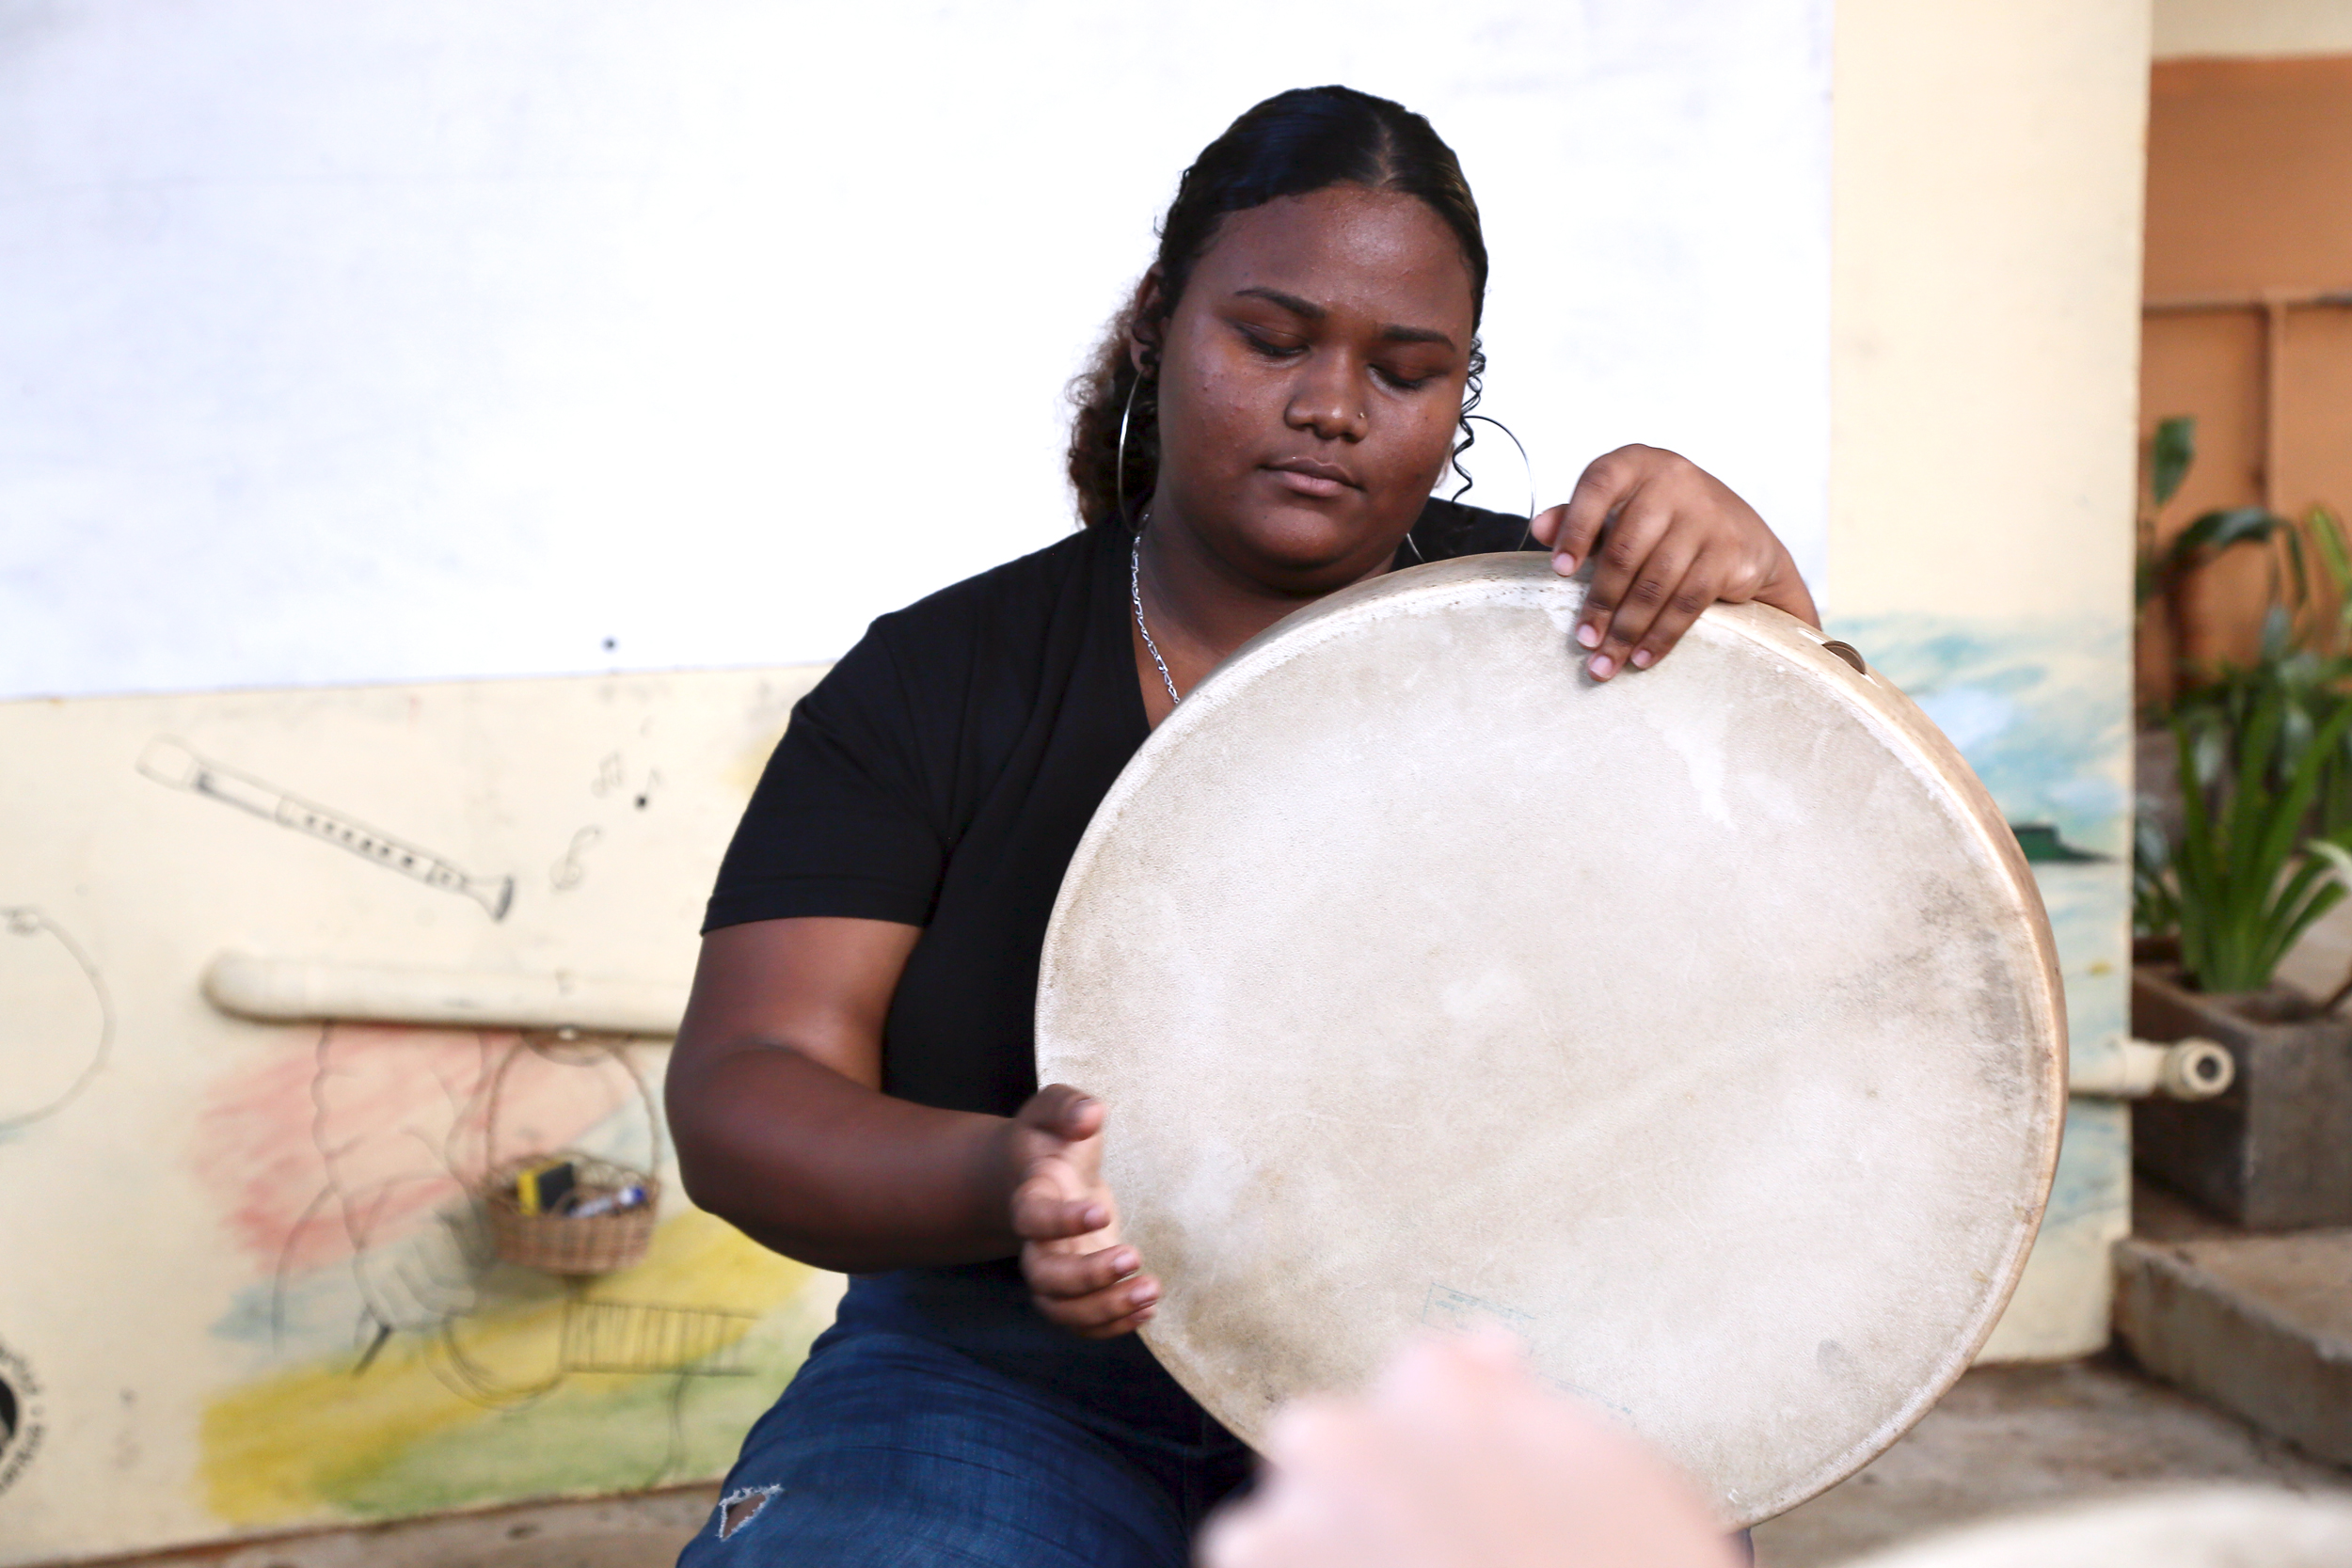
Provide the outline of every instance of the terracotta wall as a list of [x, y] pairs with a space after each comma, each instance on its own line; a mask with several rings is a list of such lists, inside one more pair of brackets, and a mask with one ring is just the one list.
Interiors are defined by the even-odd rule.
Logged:
[[[2165, 538], [2207, 508], [2262, 502], [2298, 516], [2315, 503], [2352, 512], [2352, 54], [2290, 58], [2199, 58], [2160, 61], [2153, 69], [2149, 135], [2141, 416], [2142, 438], [2163, 417], [2189, 413], [2199, 420], [2199, 459], [2188, 482], [2158, 521]], [[2246, 657], [2253, 652], [2269, 590], [2271, 562], [2249, 548], [2203, 572], [2184, 593], [2187, 654], [2193, 658]], [[2153, 615], [2139, 641], [2139, 688], [2143, 701], [2166, 689], [2171, 642], [2160, 617]]]

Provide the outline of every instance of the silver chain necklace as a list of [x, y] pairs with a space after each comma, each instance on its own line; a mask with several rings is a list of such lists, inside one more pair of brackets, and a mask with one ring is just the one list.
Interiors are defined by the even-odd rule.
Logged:
[[[1136, 625], [1160, 675], [1172, 705], [1181, 704], [1182, 698], [1166, 661], [1158, 649], [1146, 623], [1140, 594], [1139, 578], [1141, 525], [1131, 546], [1131, 600]], [[1148, 515], [1142, 524], [1148, 525]]]

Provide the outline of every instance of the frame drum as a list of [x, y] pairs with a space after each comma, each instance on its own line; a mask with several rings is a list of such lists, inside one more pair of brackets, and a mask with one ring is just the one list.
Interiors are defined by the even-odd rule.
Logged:
[[1382, 577], [1299, 611], [1241, 649], [1181, 704], [1117, 779], [1070, 864], [1045, 943], [1037, 1010], [1039, 1077], [1097, 1093], [1110, 1108], [1104, 1164], [1130, 1241], [1166, 1290], [1145, 1339], [1175, 1377], [1232, 1431], [1255, 1443], [1276, 1406], [1300, 1393], [1357, 1388], [1413, 1333], [1496, 1324], [1520, 1337], [1544, 1379], [1613, 1412], [1691, 1470], [1732, 1525], [1769, 1518], [1851, 1473], [1900, 1435], [1967, 1367], [2023, 1268], [2053, 1176], [2065, 1099], [2064, 1014], [2047, 920], [2014, 836], [1958, 753], [1910, 701], [1790, 616], [1758, 606], [1710, 609], [1658, 669], [1596, 685], [1571, 635], [1585, 589], [1530, 553], [1466, 558]]

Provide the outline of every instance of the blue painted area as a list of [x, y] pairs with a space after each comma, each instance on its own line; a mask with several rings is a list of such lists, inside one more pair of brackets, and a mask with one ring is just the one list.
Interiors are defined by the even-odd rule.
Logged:
[[2014, 823], [2051, 823], [2068, 844], [2119, 858], [2129, 853], [2130, 652], [2128, 625], [2089, 634], [2079, 623], [1882, 615], [1837, 622], [1834, 632], [1861, 650], [1874, 669], [1906, 691], [1952, 739]]
[[2034, 867], [2058, 951], [2065, 990], [2070, 1038], [2076, 1050], [2087, 1052], [2127, 1036], [2129, 1003], [2129, 869], [2124, 862], [2095, 864], [2042, 864]]
[[1837, 622], [1835, 633], [1859, 648], [1876, 672], [1906, 691], [1962, 752], [2012, 824], [2049, 824], [2064, 844], [2109, 858], [2099, 863], [2042, 863], [2034, 867], [2057, 941], [2067, 990], [2070, 1036], [2084, 1046], [2123, 1036], [2128, 1025], [2131, 691], [2129, 626], [2088, 632], [2079, 622], [1931, 616], [1878, 616]]
[[2129, 1104], [2122, 1100], [2070, 1098], [2061, 1155], [2044, 1219], [2044, 1230], [2087, 1221], [2104, 1223], [2127, 1218], [2131, 1197]]
[[232, 1296], [228, 1309], [210, 1328], [215, 1337], [246, 1346], [259, 1353], [257, 1366], [327, 1354], [362, 1345], [361, 1325], [368, 1320], [365, 1300], [348, 1265], [331, 1265], [304, 1271], [281, 1282], [268, 1277], [246, 1285]]
[[[1841, 620], [1834, 633], [1858, 647], [1877, 673], [1905, 690], [1963, 753], [2012, 827], [2036, 827], [2044, 855], [2031, 863], [2057, 942], [2073, 1047], [2085, 1054], [2110, 1048], [2128, 1032], [2132, 725], [2130, 626], [2120, 614], [2113, 623], [1950, 616], [1879, 616]], [[2082, 1354], [2107, 1338], [2113, 1242], [2129, 1231], [2131, 1164], [2128, 1105], [2121, 1101], [2070, 1097], [2055, 1181], [2033, 1257], [1994, 1345], [2002, 1358]]]

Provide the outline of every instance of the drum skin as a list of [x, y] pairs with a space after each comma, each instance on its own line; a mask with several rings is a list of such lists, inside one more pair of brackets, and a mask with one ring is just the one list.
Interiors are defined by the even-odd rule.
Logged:
[[1585, 589], [1534, 554], [1470, 557], [1388, 576], [1329, 596], [1247, 644], [1181, 703], [1115, 782], [1069, 867], [1044, 948], [1037, 1013], [1040, 1082], [1076, 1084], [1108, 1104], [1104, 1162], [1124, 1233], [1166, 1288], [1145, 1339], [1174, 1376], [1233, 1432], [1255, 1443], [1278, 1405], [1305, 1392], [1359, 1388], [1411, 1334], [1493, 1324], [1521, 1338], [1540, 1376], [1615, 1414], [1691, 1470], [1732, 1526], [1769, 1518], [1851, 1473], [1900, 1435], [1967, 1367], [2023, 1268], [2052, 1180], [2064, 1108], [2064, 1014], [2047, 920], [2014, 836], [1952, 747], [1902, 694], [1824, 648], [1821, 634], [1768, 607], [1716, 607], [1655, 670], [1595, 684], [1571, 636]]

